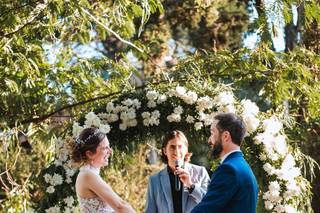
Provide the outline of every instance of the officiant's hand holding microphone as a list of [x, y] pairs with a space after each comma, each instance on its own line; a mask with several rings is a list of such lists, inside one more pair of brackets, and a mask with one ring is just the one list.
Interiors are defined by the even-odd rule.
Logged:
[[183, 185], [189, 189], [193, 187], [194, 186], [191, 180], [189, 172], [183, 168], [182, 169], [183, 162], [181, 161], [175, 161], [175, 169], [176, 167], [175, 174], [175, 187], [176, 191], [179, 191], [182, 186], [181, 182]]

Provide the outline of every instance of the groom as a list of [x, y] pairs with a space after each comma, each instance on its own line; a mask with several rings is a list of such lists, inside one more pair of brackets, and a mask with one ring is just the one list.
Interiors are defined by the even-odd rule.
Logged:
[[212, 157], [221, 159], [220, 164], [211, 177], [211, 181], [208, 187], [208, 191], [199, 204], [193, 209], [191, 213], [213, 213], [217, 212], [232, 213], [252, 213], [256, 212], [258, 193], [258, 188], [256, 179], [250, 167], [244, 158], [240, 148], [241, 142], [243, 141], [246, 130], [243, 121], [235, 115], [231, 113], [227, 113], [225, 114], [219, 114], [215, 116], [213, 123], [211, 126], [211, 135], [208, 142], [212, 149]]

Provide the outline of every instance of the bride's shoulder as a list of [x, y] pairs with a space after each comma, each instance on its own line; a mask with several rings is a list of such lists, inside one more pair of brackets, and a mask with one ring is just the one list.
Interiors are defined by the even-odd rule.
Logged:
[[78, 177], [89, 178], [95, 178], [100, 177], [99, 172], [99, 170], [94, 168], [92, 168], [89, 166], [82, 166], [79, 170], [79, 172]]

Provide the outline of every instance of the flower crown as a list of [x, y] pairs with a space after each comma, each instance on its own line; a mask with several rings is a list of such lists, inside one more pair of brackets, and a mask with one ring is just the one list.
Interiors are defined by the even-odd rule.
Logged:
[[100, 133], [102, 133], [98, 130], [99, 129], [95, 130], [93, 134], [89, 135], [85, 140], [82, 140], [78, 137], [80, 136], [77, 136], [75, 141], [78, 146], [82, 145], [80, 144], [84, 144], [86, 143], [94, 137]]

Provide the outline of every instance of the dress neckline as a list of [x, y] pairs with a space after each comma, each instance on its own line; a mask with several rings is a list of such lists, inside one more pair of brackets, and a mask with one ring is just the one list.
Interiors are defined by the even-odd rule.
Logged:
[[94, 167], [89, 164], [85, 164], [87, 165], [84, 165], [80, 167], [80, 171], [90, 171], [97, 175], [101, 174], [100, 173], [100, 168], [98, 168]]

